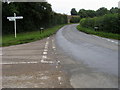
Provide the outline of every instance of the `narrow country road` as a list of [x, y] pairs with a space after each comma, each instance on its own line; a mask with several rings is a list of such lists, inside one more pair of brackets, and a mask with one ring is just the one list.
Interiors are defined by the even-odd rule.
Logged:
[[[107, 87], [117, 87], [118, 81], [117, 83], [118, 71], [118, 41], [104, 38], [98, 37], [94, 35], [89, 35], [82, 32], [79, 32], [76, 28], [77, 25], [75, 24], [71, 25], [64, 26], [61, 30], [59, 30], [56, 36], [56, 42], [60, 49], [62, 49], [61, 51], [70, 56], [76, 62], [78, 62], [74, 65], [72, 64], [64, 65], [67, 71], [68, 70], [71, 74], [71, 82], [74, 88], [75, 87], [79, 88], [81, 87], [85, 88], [86, 87]], [[68, 61], [65, 62], [69, 62], [69, 59]]]
[[71, 25], [67, 25], [62, 28], [58, 31], [56, 35], [51, 36], [42, 40], [37, 41], [25, 44], [18, 45], [6, 47], [3, 47], [2, 60], [2, 67], [3, 73], [2, 82], [3, 88], [117, 88], [118, 86], [118, 44], [117, 40], [113, 40], [99, 37], [92, 35], [88, 35], [84, 33], [80, 32], [76, 29], [77, 24], [73, 24]]

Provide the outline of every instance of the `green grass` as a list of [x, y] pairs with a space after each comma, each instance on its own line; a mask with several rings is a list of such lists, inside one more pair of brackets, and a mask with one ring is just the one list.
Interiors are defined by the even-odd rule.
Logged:
[[78, 30], [84, 32], [88, 34], [92, 34], [103, 37], [108, 38], [120, 40], [120, 35], [118, 34], [109, 33], [105, 32], [96, 31], [92, 29], [88, 28], [85, 28], [79, 25], [77, 27]]
[[51, 28], [45, 29], [44, 32], [40, 33], [40, 31], [36, 31], [24, 33], [21, 33], [17, 34], [17, 38], [14, 38], [14, 34], [10, 35], [3, 36], [2, 39], [2, 45], [0, 46], [4, 46], [2, 47], [7, 46], [14, 45], [26, 43], [38, 40], [40, 40], [51, 35], [55, 34], [57, 31], [58, 30], [63, 26], [65, 25], [57, 25], [59, 26], [55, 26]]

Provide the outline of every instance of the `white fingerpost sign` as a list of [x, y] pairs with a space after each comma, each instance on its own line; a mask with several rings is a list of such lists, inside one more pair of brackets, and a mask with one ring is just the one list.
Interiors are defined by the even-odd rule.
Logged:
[[15, 39], [16, 37], [16, 19], [23, 19], [23, 16], [16, 16], [16, 13], [14, 13], [14, 17], [8, 17], [6, 18], [10, 20], [8, 21], [14, 21], [14, 25], [15, 33]]

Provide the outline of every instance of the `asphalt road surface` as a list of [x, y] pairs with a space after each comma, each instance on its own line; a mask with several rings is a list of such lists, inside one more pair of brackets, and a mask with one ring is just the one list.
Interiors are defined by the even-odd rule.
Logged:
[[77, 30], [76, 28], [77, 24], [73, 24], [71, 25], [67, 25], [62, 28], [58, 31], [56, 35], [49, 37], [39, 41], [37, 41], [30, 43], [12, 46], [6, 47], [3, 48], [2, 59], [2, 63], [3, 76], [2, 80], [3, 88], [118, 88], [118, 41], [99, 37], [92, 35], [88, 35]]
[[[118, 71], [118, 41], [99, 37], [93, 35], [89, 35], [82, 32], [79, 32], [76, 28], [77, 25], [75, 24], [71, 25], [64, 26], [61, 30], [59, 30], [56, 36], [56, 42], [60, 49], [66, 53], [63, 54], [66, 54], [70, 56], [76, 62], [78, 62], [74, 65], [65, 65], [67, 71], [68, 70], [70, 72], [71, 76], [71, 83], [73, 87], [79, 87], [77, 88], [83, 87], [81, 88], [90, 87], [88, 88], [96, 87], [100, 88], [101, 87], [117, 87], [118, 81], [117, 83]], [[67, 68], [70, 67], [72, 68]], [[68, 61], [69, 63], [69, 60]]]
[[6, 47], [3, 47], [2, 54], [2, 87], [5, 88], [67, 88], [72, 87], [70, 84], [69, 77], [65, 71], [61, 69], [60, 61], [62, 56], [60, 54], [56, 53], [56, 48], [54, 42], [54, 36], [52, 36], [41, 40], [30, 43], [18, 45]]

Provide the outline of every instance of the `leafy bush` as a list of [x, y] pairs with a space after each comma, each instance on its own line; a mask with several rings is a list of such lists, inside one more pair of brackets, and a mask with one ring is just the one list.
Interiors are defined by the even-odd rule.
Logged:
[[81, 26], [88, 28], [90, 28], [94, 29], [94, 27], [98, 27], [97, 31], [101, 31], [115, 33], [120, 33], [120, 26], [117, 24], [120, 22], [119, 19], [118, 14], [107, 14], [105, 15], [100, 17], [88, 18], [83, 18], [80, 22]]
[[70, 21], [70, 23], [79, 23], [80, 21], [80, 17], [72, 17]]

